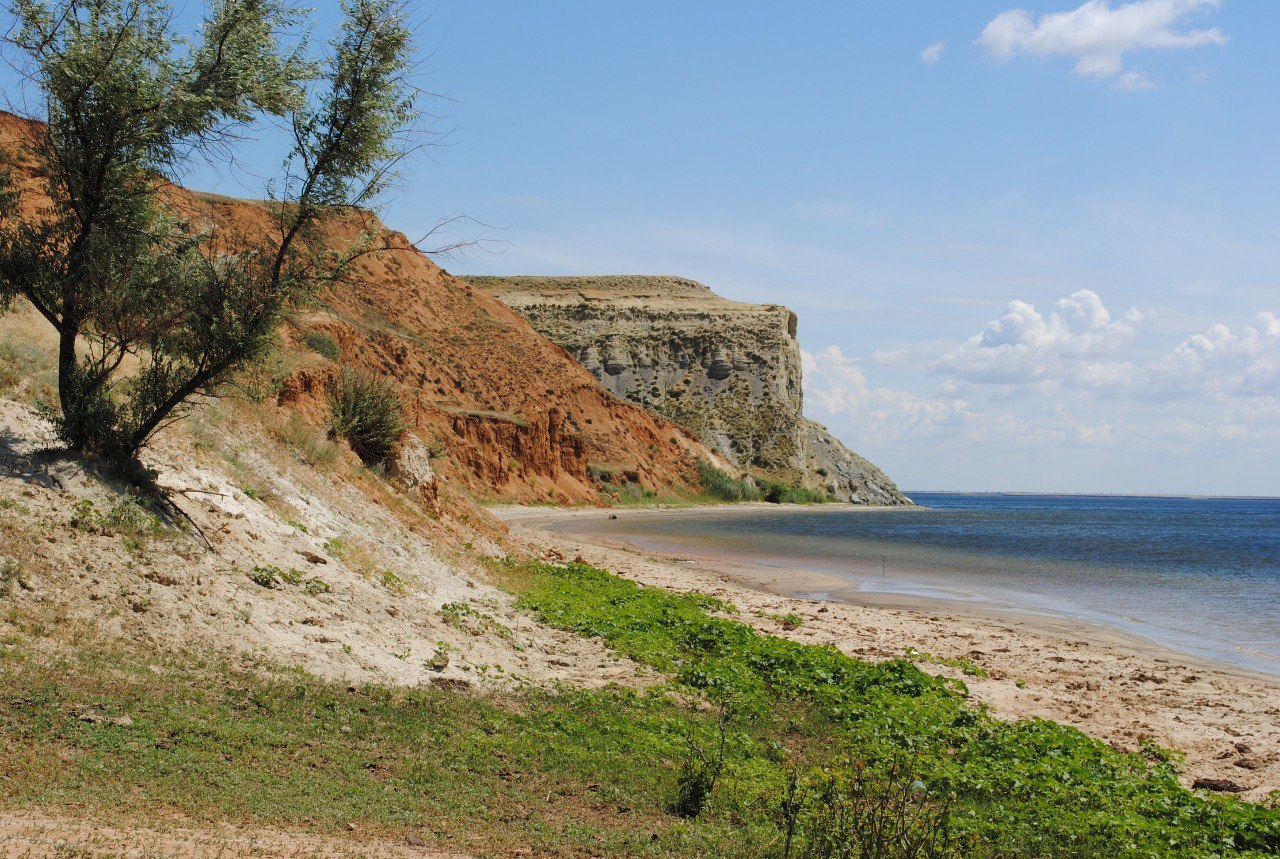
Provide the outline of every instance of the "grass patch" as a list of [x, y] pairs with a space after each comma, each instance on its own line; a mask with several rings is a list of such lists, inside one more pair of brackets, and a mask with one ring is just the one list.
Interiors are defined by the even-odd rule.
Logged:
[[341, 351], [337, 340], [327, 332], [316, 329], [306, 329], [301, 334], [301, 340], [305, 346], [328, 360], [336, 363], [341, 360]]
[[830, 503], [838, 500], [824, 491], [811, 489], [768, 480], [759, 480], [760, 489], [763, 493], [764, 500], [770, 503], [789, 504], [817, 504]]

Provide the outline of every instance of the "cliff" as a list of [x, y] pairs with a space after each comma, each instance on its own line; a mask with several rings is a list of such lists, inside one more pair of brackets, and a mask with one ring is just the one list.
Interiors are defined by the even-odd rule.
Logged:
[[825, 489], [841, 499], [858, 503], [895, 505], [910, 503], [882, 471], [849, 450], [821, 426], [803, 417], [801, 365], [796, 315], [782, 305], [735, 302], [716, 295], [705, 285], [683, 278], [655, 276], [616, 276], [608, 277], [469, 277], [470, 281], [520, 312], [542, 334], [565, 348], [611, 392], [685, 426], [718, 451], [757, 474], [801, 486]]

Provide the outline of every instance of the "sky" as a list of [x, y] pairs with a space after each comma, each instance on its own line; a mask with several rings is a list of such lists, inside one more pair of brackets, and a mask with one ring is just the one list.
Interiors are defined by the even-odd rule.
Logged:
[[[408, 161], [402, 189], [385, 203], [384, 220], [415, 238], [443, 217], [464, 214], [493, 228], [464, 224], [456, 238], [485, 236], [484, 248], [441, 263], [462, 274], [673, 274], [697, 279], [731, 299], [786, 304], [797, 312], [805, 369], [805, 411], [909, 489], [1280, 495], [1280, 52], [1280, 4], [1265, 0], [966, 0], [918, 0], [896, 3], [440, 0], [417, 5], [419, 51], [442, 144]], [[233, 194], [253, 178], [205, 172], [193, 183]], [[334, 3], [324, 0], [311, 18], [321, 34], [334, 19]]]

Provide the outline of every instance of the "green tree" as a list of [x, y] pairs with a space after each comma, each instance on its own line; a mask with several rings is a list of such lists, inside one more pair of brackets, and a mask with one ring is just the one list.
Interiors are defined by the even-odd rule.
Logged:
[[[26, 153], [9, 153], [0, 183], [0, 310], [22, 295], [49, 321], [59, 337], [57, 430], [71, 449], [130, 464], [154, 433], [267, 351], [283, 311], [341, 276], [346, 264], [371, 248], [368, 235], [338, 250], [325, 247], [316, 230], [338, 213], [365, 207], [384, 186], [419, 115], [408, 79], [411, 34], [399, 0], [342, 0], [343, 23], [321, 58], [313, 57], [299, 13], [282, 0], [213, 0], [197, 34], [179, 32], [172, 4], [166, 0], [10, 0], [13, 27], [8, 44], [44, 105], [44, 124], [32, 124]], [[264, 117], [276, 117], [292, 138], [279, 175], [269, 183], [266, 204], [272, 228], [234, 232], [180, 210], [170, 185], [195, 158], [229, 158], [233, 146]], [[22, 158], [35, 158], [37, 170], [21, 173], [13, 166]]]

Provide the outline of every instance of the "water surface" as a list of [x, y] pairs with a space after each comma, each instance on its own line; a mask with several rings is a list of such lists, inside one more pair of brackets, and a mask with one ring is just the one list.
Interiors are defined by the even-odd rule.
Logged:
[[688, 553], [726, 553], [773, 566], [837, 573], [860, 591], [928, 596], [1099, 621], [1180, 650], [1280, 675], [1280, 499], [1159, 498], [910, 493], [922, 509], [872, 511], [790, 508], [749, 513], [714, 511], [674, 516], [625, 515], [591, 530], [619, 537], [641, 548]]

